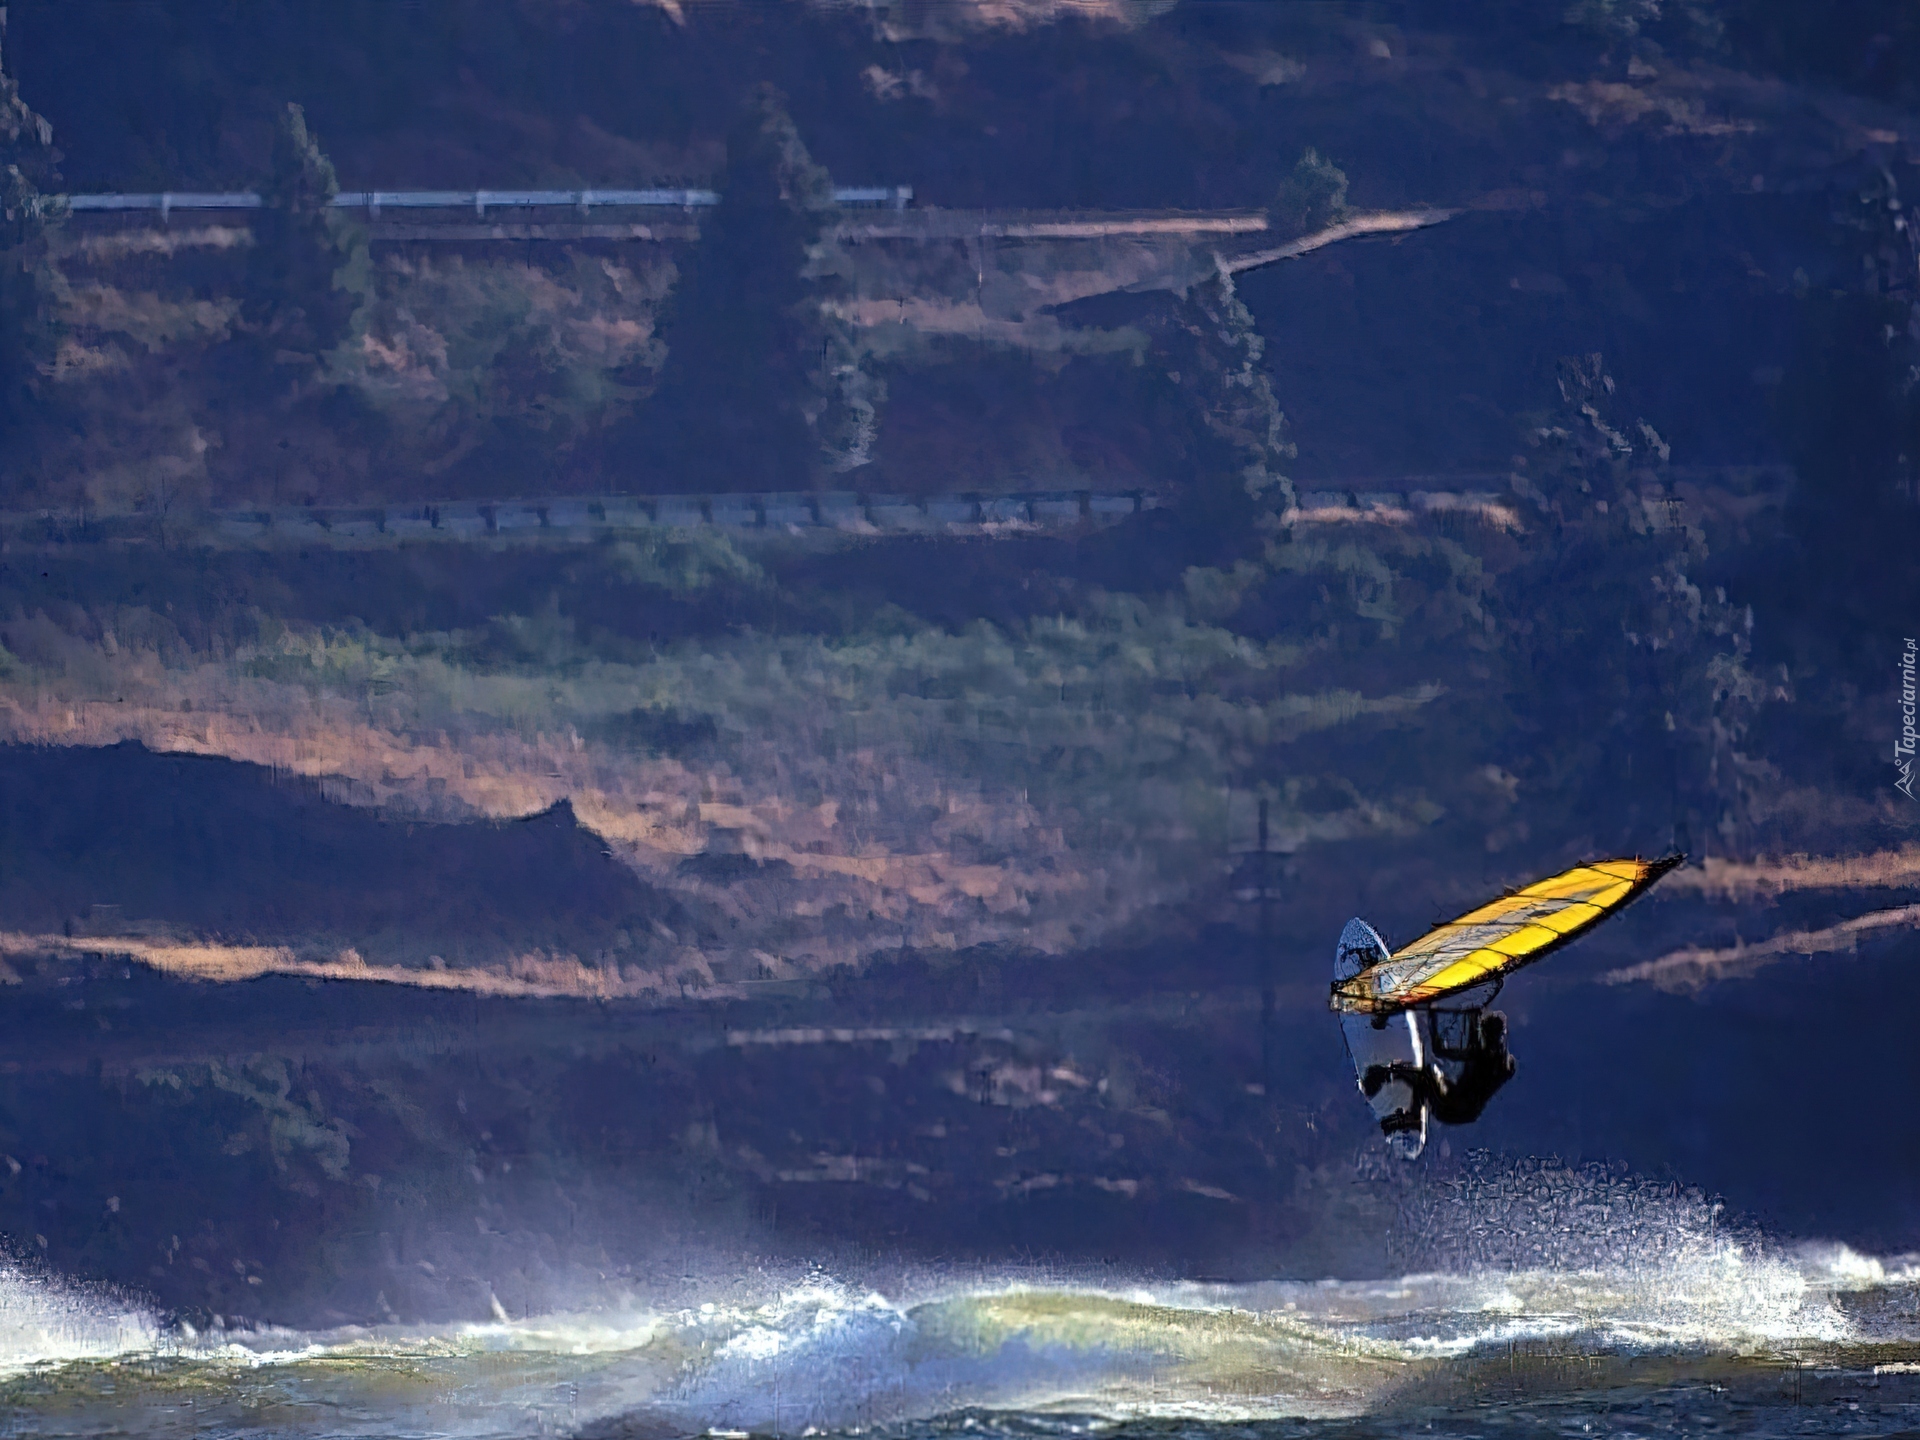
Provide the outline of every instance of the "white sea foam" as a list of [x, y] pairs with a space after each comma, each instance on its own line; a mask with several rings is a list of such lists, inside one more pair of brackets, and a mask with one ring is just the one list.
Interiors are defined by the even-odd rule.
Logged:
[[31, 1368], [67, 1362], [106, 1359], [153, 1350], [163, 1339], [163, 1327], [148, 1313], [122, 1303], [110, 1295], [29, 1270], [13, 1262], [0, 1262], [0, 1375], [15, 1374]]
[[1842, 1244], [1807, 1244], [1795, 1248], [1793, 1254], [1811, 1277], [1839, 1291], [1865, 1291], [1904, 1286], [1920, 1285], [1920, 1254], [1911, 1253], [1885, 1258], [1863, 1255]]
[[[387, 1426], [474, 1436], [629, 1417], [671, 1431], [837, 1429], [921, 1418], [969, 1407], [1214, 1421], [1361, 1414], [1454, 1365], [1520, 1343], [1570, 1350], [1762, 1354], [1827, 1351], [1857, 1342], [1920, 1345], [1905, 1295], [1920, 1283], [1920, 1257], [1871, 1257], [1839, 1245], [1771, 1247], [1721, 1227], [1715, 1214], [1688, 1196], [1599, 1194], [1614, 1231], [1570, 1241], [1568, 1263], [1555, 1263], [1544, 1227], [1567, 1212], [1564, 1177], [1532, 1175], [1533, 1206], [1507, 1209], [1502, 1225], [1528, 1264], [1479, 1263], [1368, 1281], [1082, 1284], [986, 1274], [926, 1278], [894, 1295], [825, 1275], [765, 1280], [758, 1294], [736, 1274], [714, 1282], [713, 1300], [655, 1310], [641, 1296], [615, 1308], [449, 1325], [197, 1334], [96, 1290], [0, 1268], [0, 1368], [12, 1374], [77, 1362], [159, 1357], [218, 1397], [225, 1386], [262, 1386], [331, 1408], [377, 1412]], [[432, 1378], [430, 1400], [390, 1392], [395, 1367]], [[121, 1370], [121, 1401], [139, 1378]]]

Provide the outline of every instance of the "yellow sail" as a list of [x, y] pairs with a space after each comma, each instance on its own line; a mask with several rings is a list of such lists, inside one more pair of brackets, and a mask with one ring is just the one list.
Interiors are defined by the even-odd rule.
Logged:
[[1348, 1014], [1384, 1014], [1427, 1004], [1517, 969], [1564, 945], [1634, 899], [1685, 858], [1675, 854], [1658, 860], [1616, 859], [1576, 867], [1510, 893], [1434, 929], [1395, 954], [1374, 963], [1333, 986], [1331, 1009]]

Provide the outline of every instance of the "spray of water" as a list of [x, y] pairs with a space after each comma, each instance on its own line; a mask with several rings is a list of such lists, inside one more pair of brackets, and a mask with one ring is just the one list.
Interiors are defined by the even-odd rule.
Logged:
[[724, 1274], [693, 1302], [660, 1307], [643, 1296], [525, 1319], [427, 1327], [197, 1334], [111, 1297], [13, 1267], [0, 1270], [0, 1369], [12, 1376], [7, 1402], [32, 1412], [35, 1377], [59, 1372], [65, 1397], [98, 1383], [102, 1402], [124, 1405], [148, 1375], [204, 1395], [200, 1419], [235, 1396], [316, 1417], [311, 1433], [516, 1433], [543, 1426], [589, 1432], [686, 1434], [712, 1428], [783, 1434], [886, 1425], [972, 1409], [1214, 1420], [1355, 1414], [1379, 1408], [1522, 1341], [1583, 1352], [1743, 1357], [1901, 1347], [1920, 1359], [1920, 1257], [1869, 1257], [1840, 1246], [1772, 1245], [1706, 1196], [1601, 1168], [1478, 1156], [1402, 1179], [1394, 1249], [1404, 1268], [1398, 1279], [1217, 1284], [1121, 1283], [936, 1272], [880, 1290], [830, 1276]]
[[36, 1366], [103, 1359], [149, 1350], [163, 1343], [163, 1327], [149, 1314], [107, 1292], [71, 1284], [12, 1257], [0, 1258], [0, 1377]]

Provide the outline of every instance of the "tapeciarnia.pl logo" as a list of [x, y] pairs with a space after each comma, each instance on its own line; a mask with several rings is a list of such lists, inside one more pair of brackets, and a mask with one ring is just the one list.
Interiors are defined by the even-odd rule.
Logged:
[[1902, 716], [1901, 734], [1895, 745], [1894, 761], [1898, 775], [1895, 786], [1910, 799], [1915, 798], [1913, 787], [1913, 766], [1916, 747], [1916, 639], [1907, 637], [1900, 665], [1901, 684], [1900, 701]]

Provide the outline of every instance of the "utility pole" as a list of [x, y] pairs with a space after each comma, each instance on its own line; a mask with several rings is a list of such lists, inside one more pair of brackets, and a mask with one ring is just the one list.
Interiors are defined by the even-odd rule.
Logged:
[[1262, 796], [1258, 808], [1259, 885], [1258, 944], [1259, 958], [1257, 964], [1261, 989], [1260, 1082], [1270, 1101], [1274, 1090], [1274, 1023], [1276, 1003], [1271, 912], [1271, 864], [1269, 844], [1269, 801]]

